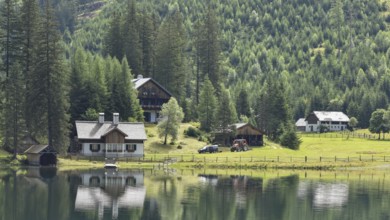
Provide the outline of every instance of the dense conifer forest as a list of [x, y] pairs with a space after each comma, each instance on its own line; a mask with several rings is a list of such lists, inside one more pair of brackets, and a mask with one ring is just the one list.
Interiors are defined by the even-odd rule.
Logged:
[[65, 137], [71, 133], [74, 120], [95, 118], [98, 112], [119, 112], [123, 120], [134, 121], [142, 120], [142, 111], [136, 99], [136, 92], [128, 82], [139, 75], [152, 77], [171, 92], [184, 110], [184, 121], [199, 121], [203, 131], [220, 130], [232, 123], [240, 121], [248, 121], [264, 130], [270, 139], [286, 143], [281, 138], [291, 135], [294, 121], [314, 110], [342, 111], [358, 120], [358, 127], [369, 128], [371, 114], [378, 109], [387, 109], [390, 97], [390, 72], [388, 67], [390, 55], [390, 2], [386, 0], [322, 0], [318, 1], [300, 0], [246, 0], [194, 1], [172, 0], [24, 0], [17, 1], [1, 0], [1, 33], [2, 59], [1, 66], [2, 144], [7, 147], [16, 146], [20, 137], [26, 135], [43, 138], [62, 149], [68, 144]]

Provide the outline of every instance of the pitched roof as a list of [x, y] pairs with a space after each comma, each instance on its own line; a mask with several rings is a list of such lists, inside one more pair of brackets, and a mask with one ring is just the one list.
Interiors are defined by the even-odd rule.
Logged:
[[122, 133], [126, 135], [125, 140], [146, 140], [147, 138], [145, 131], [144, 124], [142, 123], [118, 122], [120, 123], [116, 125], [109, 121], [105, 121], [104, 123], [99, 123], [96, 121], [76, 121], [76, 128], [78, 139], [85, 139], [96, 140], [101, 139], [101, 137], [114, 130], [118, 130]]
[[152, 81], [154, 83], [170, 96], [172, 96], [172, 94], [156, 81], [151, 78], [136, 78], [138, 79], [133, 79], [132, 82], [134, 83], [135, 87], [137, 90], [145, 84], [150, 81]]
[[305, 118], [301, 118], [297, 120], [295, 124], [295, 125], [299, 127], [303, 127], [306, 126], [306, 122]]
[[313, 111], [314, 115], [320, 120], [318, 121], [334, 121], [345, 122], [349, 122], [349, 117], [342, 112], [323, 111]]
[[[24, 153], [27, 154], [27, 153], [32, 154], [38, 154], [45, 150], [45, 149], [49, 147], [50, 148], [49, 145], [32, 145], [31, 147], [27, 149]], [[54, 150], [51, 149], [48, 150], [52, 151], [54, 154]]]

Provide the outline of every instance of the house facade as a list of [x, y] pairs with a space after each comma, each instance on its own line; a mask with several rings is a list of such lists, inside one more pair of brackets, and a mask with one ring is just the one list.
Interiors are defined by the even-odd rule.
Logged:
[[86, 156], [98, 156], [110, 158], [125, 157], [142, 157], [144, 154], [144, 141], [147, 139], [145, 129], [143, 123], [139, 123], [119, 122], [119, 113], [113, 113], [113, 121], [104, 121], [104, 113], [99, 113], [99, 117], [98, 121], [75, 121], [77, 134], [76, 138], [79, 148], [79, 154]]
[[132, 80], [136, 89], [138, 90], [138, 99], [140, 100], [140, 104], [144, 112], [144, 121], [154, 123], [158, 120], [162, 105], [168, 102], [171, 97], [171, 93], [162, 86], [157, 82], [151, 78], [145, 78], [144, 79], [142, 75], [138, 75], [137, 79]]
[[343, 112], [323, 111], [314, 111], [308, 115], [305, 120], [306, 124], [306, 128], [305, 131], [308, 132], [320, 132], [325, 130], [330, 131], [342, 131], [347, 129], [349, 121], [349, 117], [345, 114]]

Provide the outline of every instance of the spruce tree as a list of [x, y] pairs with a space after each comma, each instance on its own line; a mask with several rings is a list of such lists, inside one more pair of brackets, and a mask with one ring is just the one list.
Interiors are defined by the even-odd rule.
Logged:
[[206, 78], [200, 94], [200, 98], [198, 107], [198, 111], [200, 124], [200, 128], [206, 132], [210, 132], [214, 128], [216, 127], [215, 122], [216, 124], [216, 116], [217, 102], [215, 90], [212, 84], [208, 78], [207, 76]]
[[31, 134], [34, 132], [31, 129], [33, 116], [31, 114], [31, 110], [30, 101], [36, 97], [31, 93], [33, 86], [31, 76], [32, 78], [32, 72], [35, 64], [34, 59], [36, 56], [37, 51], [36, 49], [37, 41], [39, 37], [37, 33], [40, 20], [40, 15], [39, 8], [37, 0], [23, 0], [21, 10], [21, 26], [23, 30], [21, 35], [22, 43], [22, 47], [21, 62], [24, 74], [25, 82], [25, 120], [27, 128], [27, 132]]
[[216, 129], [217, 131], [222, 133], [225, 138], [225, 144], [228, 139], [229, 135], [233, 135], [232, 132], [235, 129], [232, 127], [235, 122], [237, 122], [237, 115], [236, 110], [234, 106], [234, 104], [231, 100], [230, 96], [229, 91], [222, 86], [219, 98], [219, 103], [218, 107], [216, 121], [217, 119], [217, 123]]
[[60, 43], [60, 37], [50, 0], [45, 0], [44, 11], [43, 17], [38, 30], [38, 35], [41, 36], [37, 43], [37, 54], [34, 62], [36, 65], [32, 74], [32, 79], [33, 87], [31, 88], [32, 92], [35, 97], [31, 102], [30, 109], [33, 113], [34, 121], [33, 130], [37, 131], [47, 138], [47, 143], [55, 148], [58, 152], [63, 153], [67, 148], [69, 141], [68, 137], [69, 131], [69, 116], [67, 112], [69, 107], [67, 82], [68, 84], [68, 72], [64, 65], [63, 52]]
[[184, 33], [183, 22], [180, 12], [176, 11], [166, 19], [160, 27], [159, 32], [157, 37], [156, 62], [156, 72], [155, 79], [167, 89], [171, 92], [173, 96], [179, 99], [184, 96], [186, 76], [185, 71], [185, 59], [184, 54], [185, 38], [183, 34]]
[[196, 44], [197, 55], [199, 58], [199, 67], [202, 73], [201, 82], [207, 75], [217, 92], [221, 89], [219, 87], [221, 82], [220, 73], [220, 56], [221, 48], [220, 50], [219, 32], [219, 28], [217, 18], [214, 11], [209, 3], [206, 14], [200, 25], [198, 26]]
[[136, 7], [134, 0], [127, 0], [127, 8], [123, 26], [123, 41], [124, 53], [126, 57], [133, 74], [137, 75], [142, 73], [141, 64], [142, 53], [140, 41], [138, 22]]
[[248, 94], [245, 88], [242, 88], [240, 91], [236, 101], [236, 105], [237, 113], [239, 116], [243, 115], [249, 117], [250, 115], [250, 106], [249, 101]]

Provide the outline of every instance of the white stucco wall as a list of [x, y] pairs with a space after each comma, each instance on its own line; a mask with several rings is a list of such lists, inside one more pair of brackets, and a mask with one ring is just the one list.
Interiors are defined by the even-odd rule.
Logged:
[[[103, 143], [82, 143], [81, 155], [88, 156], [96, 156], [115, 157], [142, 157], [144, 153], [144, 145], [141, 143], [125, 143], [123, 147], [124, 151], [125, 152], [105, 152], [105, 144]], [[136, 144], [136, 151], [132, 152], [127, 152], [126, 149], [126, 144]], [[90, 149], [90, 144], [100, 144], [100, 150], [97, 152], [92, 152]]]
[[[345, 125], [340, 122], [335, 122], [339, 124], [337, 124], [323, 125], [326, 126], [329, 128], [329, 131], [342, 131], [347, 129], [347, 125]], [[320, 126], [321, 126], [320, 122], [317, 122], [317, 124], [307, 124], [306, 127], [306, 132], [319, 132], [320, 130]], [[310, 128], [313, 127], [313, 129]]]

